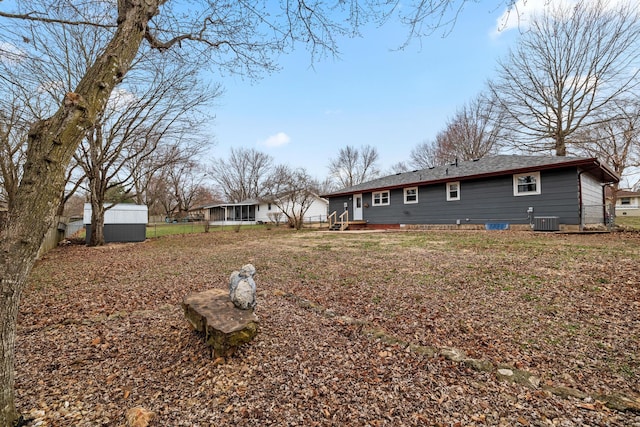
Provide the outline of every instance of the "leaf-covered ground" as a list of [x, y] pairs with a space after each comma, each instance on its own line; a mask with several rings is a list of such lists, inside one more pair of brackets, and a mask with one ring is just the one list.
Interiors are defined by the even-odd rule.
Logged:
[[[66, 426], [124, 426], [126, 410], [138, 405], [155, 413], [151, 426], [404, 426], [423, 425], [464, 426], [481, 425], [640, 426], [640, 412], [612, 410], [592, 396], [618, 394], [637, 398], [640, 388], [640, 235], [629, 233], [586, 235], [509, 232], [419, 232], [337, 233], [278, 229], [231, 231], [161, 238], [137, 244], [113, 244], [95, 249], [73, 244], [52, 251], [36, 264], [22, 300], [17, 341], [16, 386], [19, 409], [32, 418], [31, 425]], [[186, 294], [214, 287], [226, 288], [230, 272], [252, 262], [257, 268], [259, 335], [224, 363], [211, 358], [207, 347], [186, 323], [179, 303]], [[529, 388], [500, 380], [493, 371], [479, 371], [444, 357], [411, 350], [417, 346], [461, 349], [471, 357], [530, 371], [542, 380], [538, 388]], [[587, 397], [561, 397], [544, 386], [583, 391]], [[399, 342], [373, 337], [365, 329], [378, 328]], [[366, 327], [340, 320], [345, 316], [361, 320]], [[311, 310], [305, 300], [325, 309]]]

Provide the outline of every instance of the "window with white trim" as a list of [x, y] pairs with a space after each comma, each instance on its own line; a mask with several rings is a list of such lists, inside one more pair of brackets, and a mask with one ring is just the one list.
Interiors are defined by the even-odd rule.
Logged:
[[541, 187], [540, 172], [534, 172], [530, 173], [519, 174], [513, 175], [513, 186], [514, 196], [533, 195], [541, 194]]
[[458, 181], [454, 182], [450, 182], [446, 183], [447, 198], [445, 199], [448, 201], [455, 201], [460, 200], [460, 183], [461, 182]]
[[418, 188], [416, 187], [413, 187], [409, 188], [405, 188], [404, 191], [404, 203], [407, 204], [418, 203]]
[[390, 198], [389, 191], [381, 191], [379, 192], [375, 192], [372, 194], [373, 206], [378, 206], [389, 205], [390, 203]]

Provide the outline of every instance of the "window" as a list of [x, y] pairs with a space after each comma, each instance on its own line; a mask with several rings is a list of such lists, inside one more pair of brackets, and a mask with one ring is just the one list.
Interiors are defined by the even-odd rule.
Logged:
[[272, 208], [272, 207], [271, 203], [268, 203], [268, 210], [271, 210]]
[[405, 204], [418, 203], [418, 191], [417, 187], [414, 187], [410, 188], [405, 188], [404, 191], [404, 202]]
[[532, 172], [534, 173], [520, 174], [514, 175], [513, 178], [514, 196], [530, 195], [534, 195], [541, 194], [541, 189], [540, 172]]
[[376, 206], [389, 205], [390, 201], [389, 195], [389, 191], [382, 191], [380, 192], [374, 192], [373, 195], [373, 206]]
[[455, 201], [460, 200], [460, 183], [458, 182], [450, 182], [446, 184], [447, 197], [447, 201]]
[[620, 204], [623, 205], [630, 205], [631, 203], [631, 199], [628, 197], [622, 197], [620, 200]]

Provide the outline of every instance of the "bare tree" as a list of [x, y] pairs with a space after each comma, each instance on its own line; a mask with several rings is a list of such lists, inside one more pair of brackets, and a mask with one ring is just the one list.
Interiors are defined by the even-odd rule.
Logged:
[[319, 182], [318, 187], [318, 194], [322, 195], [323, 194], [328, 194], [334, 191], [338, 190], [338, 189], [335, 182], [330, 178], [332, 177], [326, 177], [325, 179]]
[[[136, 179], [141, 177], [140, 167], [151, 165], [157, 170], [163, 166], [162, 160], [170, 164], [197, 154], [203, 145], [200, 140], [194, 139], [199, 125], [204, 120], [192, 113], [207, 103], [217, 94], [217, 90], [210, 91], [195, 78], [195, 71], [184, 64], [155, 60], [152, 73], [133, 69], [133, 74], [139, 74], [135, 84], [129, 86], [132, 92], [121, 90], [117, 97], [112, 97], [102, 116], [88, 133], [75, 158], [83, 168], [89, 182], [92, 210], [90, 246], [104, 244], [103, 226], [105, 210], [114, 205], [105, 205], [105, 191], [114, 186], [125, 186], [128, 193], [140, 185]], [[183, 136], [193, 133], [189, 138]]]
[[[36, 122], [29, 132], [23, 173], [16, 197], [5, 226], [0, 231], [2, 235], [0, 255], [0, 342], [0, 426], [11, 426], [18, 417], [15, 405], [14, 382], [14, 351], [17, 314], [21, 293], [45, 234], [52, 223], [65, 182], [65, 172], [74, 152], [86, 133], [104, 109], [113, 88], [120, 83], [137, 54], [139, 47], [147, 32], [148, 23], [158, 12], [158, 5], [153, 6], [150, 2], [118, 2], [118, 30], [100, 55], [87, 71], [74, 91], [67, 94], [55, 114], [48, 119]], [[18, 14], [26, 21], [32, 14]], [[3, 25], [3, 32], [6, 37], [7, 26]], [[43, 13], [34, 15], [48, 16]]]
[[499, 66], [497, 79], [490, 83], [491, 92], [509, 116], [509, 128], [515, 138], [512, 142], [519, 148], [529, 151], [554, 151], [557, 156], [565, 156], [568, 145], [580, 142], [574, 138], [576, 132], [601, 123], [607, 116], [602, 114], [618, 98], [638, 85], [640, 50], [640, 22], [637, 3], [628, 3], [611, 6], [606, 2], [581, 0], [575, 5], [567, 5], [561, 2], [552, 4], [543, 14], [533, 17], [530, 30], [523, 34], [517, 46]]
[[438, 156], [437, 141], [430, 141], [426, 140], [419, 144], [411, 150], [410, 157], [410, 164], [417, 169], [425, 169], [437, 166], [442, 164]]
[[577, 133], [576, 138], [580, 142], [577, 147], [578, 154], [596, 157], [612, 167], [618, 176], [622, 177], [629, 168], [640, 168], [640, 101], [636, 98], [623, 100], [615, 100], [606, 112], [606, 119], [599, 124], [583, 132]]
[[166, 175], [162, 174], [157, 174], [150, 179], [147, 185], [147, 189], [145, 195], [146, 204], [150, 214], [163, 215], [167, 221], [172, 219], [177, 208], [177, 202], [171, 193], [171, 187]]
[[193, 206], [196, 201], [201, 201], [210, 193], [203, 184], [205, 176], [204, 172], [200, 165], [193, 161], [187, 161], [175, 164], [167, 169], [167, 178], [175, 204], [178, 217], [184, 217]]
[[284, 215], [283, 212], [279, 211], [275, 211], [273, 212], [269, 212], [267, 215], [268, 219], [272, 222], [276, 224], [278, 227]]
[[490, 102], [486, 102], [482, 96], [478, 96], [457, 111], [453, 117], [448, 121], [444, 130], [437, 136], [438, 156], [446, 162], [454, 160], [471, 160], [498, 153], [503, 131], [502, 125], [504, 114], [497, 104]]
[[250, 199], [256, 199], [261, 197], [265, 192], [264, 182], [272, 171], [273, 167], [273, 157], [254, 149], [238, 148], [232, 148], [228, 159], [218, 159], [213, 162], [208, 171], [210, 177], [219, 187], [227, 202], [239, 202]]
[[[17, 48], [6, 50], [0, 49], [0, 91], [4, 95], [0, 101], [0, 149], [2, 153], [0, 157], [0, 194], [4, 193], [9, 205], [13, 203], [22, 174], [22, 168], [26, 159], [27, 137], [31, 123], [45, 118], [53, 112], [59, 99], [72, 89], [66, 85], [70, 80], [68, 75], [78, 64], [71, 60], [72, 56], [68, 46], [61, 50], [59, 49], [59, 34], [51, 34], [48, 30], [32, 34], [32, 43], [42, 46], [52, 59], [52, 63], [45, 67], [40, 59], [26, 60], [25, 53]], [[57, 216], [61, 216], [66, 202], [81, 185], [84, 177], [77, 174], [77, 164], [73, 161], [66, 170], [68, 186], [66, 186], [57, 209]], [[86, 37], [79, 37], [89, 46], [94, 44]], [[47, 35], [56, 37], [47, 38]]]
[[91, 26], [99, 28], [106, 34], [97, 48], [98, 54], [74, 87], [61, 98], [46, 119], [36, 121], [30, 128], [22, 177], [6, 222], [0, 232], [0, 426], [10, 426], [18, 419], [14, 389], [14, 353], [17, 314], [21, 294], [46, 232], [52, 223], [59, 199], [65, 184], [65, 173], [73, 154], [87, 133], [100, 119], [115, 88], [122, 83], [134, 61], [145, 59], [140, 50], [144, 41], [150, 49], [166, 53], [179, 52], [183, 58], [221, 69], [253, 76], [261, 71], [276, 69], [272, 54], [285, 51], [300, 43], [307, 44], [313, 55], [324, 52], [337, 53], [337, 36], [357, 33], [358, 27], [369, 18], [385, 21], [394, 14], [408, 22], [411, 36], [420, 35], [425, 18], [435, 18], [435, 27], [451, 20], [445, 18], [453, 10], [454, 19], [466, 0], [418, 0], [408, 7], [398, 7], [400, 1], [363, 3], [357, 1], [327, 5], [315, 2], [312, 8], [304, 1], [282, 2], [278, 13], [264, 1], [195, 1], [190, 3], [190, 13], [183, 13], [181, 3], [162, 0], [125, 0], [115, 2], [25, 1], [10, 4], [11, 11], [0, 11], [0, 40], [3, 50], [18, 50], [23, 61], [35, 61], [47, 67], [51, 63], [41, 45], [33, 44], [31, 36], [46, 27], [58, 27], [62, 33], [71, 26]]
[[305, 215], [317, 197], [318, 183], [303, 169], [293, 169], [287, 166], [281, 165], [275, 168], [266, 183], [265, 187], [267, 191], [265, 199], [276, 206], [283, 214], [287, 219], [288, 223], [298, 231], [303, 227]]
[[167, 196], [168, 169], [187, 163], [196, 162], [201, 150], [201, 144], [183, 143], [182, 139], [179, 134], [174, 138], [164, 139], [154, 151], [145, 156], [134, 156], [122, 166], [131, 177], [133, 195], [137, 204], [147, 204], [150, 213], [154, 211], [154, 206], [158, 205], [160, 200], [164, 200]]
[[20, 166], [24, 163], [26, 144], [28, 129], [28, 123], [25, 119], [23, 113], [23, 109], [18, 100], [10, 94], [5, 92], [5, 96], [9, 95], [8, 99], [6, 98], [0, 102], [0, 200], [4, 200], [10, 209], [14, 203], [18, 189], [21, 176], [20, 172], [21, 170]]
[[401, 161], [391, 165], [386, 173], [382, 173], [388, 175], [402, 173], [412, 170], [411, 166], [406, 162], [405, 161]]
[[461, 108], [447, 122], [445, 128], [437, 134], [435, 140], [422, 142], [411, 150], [411, 165], [418, 169], [430, 168], [435, 166], [444, 165], [455, 160], [471, 160], [497, 153], [506, 134], [503, 124], [505, 113], [497, 103], [487, 100], [483, 95], [479, 95]]
[[337, 157], [330, 160], [329, 167], [329, 173], [333, 180], [339, 185], [344, 188], [353, 186], [377, 177], [380, 172], [377, 164], [379, 156], [378, 152], [376, 148], [368, 145], [367, 144], [359, 149], [349, 145], [341, 148]]

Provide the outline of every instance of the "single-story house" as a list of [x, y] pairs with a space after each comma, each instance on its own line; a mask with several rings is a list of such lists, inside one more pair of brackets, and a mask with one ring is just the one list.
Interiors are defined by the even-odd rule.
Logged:
[[504, 155], [468, 161], [456, 162], [446, 165], [387, 176], [324, 195], [329, 201], [330, 227], [337, 229], [360, 227], [377, 228], [483, 228], [491, 229], [526, 228], [537, 230], [578, 230], [593, 226], [601, 226], [608, 223], [611, 212], [607, 210], [604, 186], [618, 182], [619, 178], [609, 167], [595, 158]]
[[[212, 225], [224, 225], [255, 224], [275, 222], [277, 218], [281, 222], [286, 222], [286, 217], [278, 205], [263, 200], [253, 199], [249, 199], [236, 203], [220, 203], [202, 207], [200, 210]], [[304, 222], [326, 222], [327, 218], [328, 200], [314, 195], [314, 199], [304, 216]], [[283, 207], [288, 210], [289, 206], [286, 203]]]
[[[282, 208], [288, 212], [298, 212], [301, 208], [298, 203], [292, 203], [286, 199], [281, 201], [281, 207], [274, 203], [266, 201], [260, 201], [256, 206], [256, 221], [263, 223], [276, 222], [275, 218], [280, 212], [279, 222], [286, 222], [287, 218], [282, 212]], [[317, 195], [311, 195], [313, 199], [310, 205], [304, 214], [304, 223], [323, 223], [327, 221], [329, 201]]]
[[629, 190], [619, 190], [616, 194], [615, 214], [618, 216], [640, 216], [640, 192], [637, 192]]

